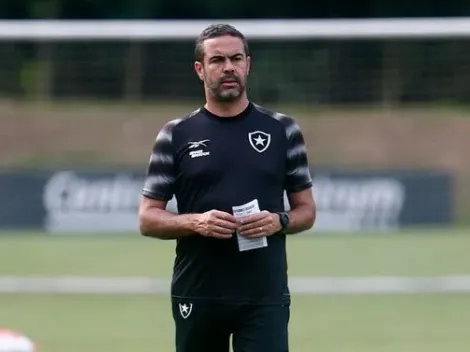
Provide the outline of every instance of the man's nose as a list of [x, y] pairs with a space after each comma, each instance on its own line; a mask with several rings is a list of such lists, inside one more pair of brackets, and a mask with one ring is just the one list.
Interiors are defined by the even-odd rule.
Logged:
[[224, 66], [224, 72], [233, 72], [234, 70], [234, 66], [230, 59], [227, 58], [225, 61]]

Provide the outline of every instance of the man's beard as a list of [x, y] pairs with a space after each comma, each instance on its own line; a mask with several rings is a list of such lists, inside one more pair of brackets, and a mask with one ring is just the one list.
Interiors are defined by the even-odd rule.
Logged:
[[[217, 81], [208, 85], [209, 90], [211, 94], [217, 101], [222, 102], [230, 102], [237, 101], [242, 95], [245, 90], [245, 86], [238, 77], [232, 76], [224, 77]], [[224, 87], [223, 81], [229, 79], [236, 81], [233, 87]]]

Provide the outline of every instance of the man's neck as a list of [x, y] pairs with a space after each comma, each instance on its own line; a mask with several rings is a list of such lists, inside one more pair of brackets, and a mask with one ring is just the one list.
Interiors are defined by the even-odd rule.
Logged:
[[222, 117], [230, 117], [235, 116], [243, 112], [247, 108], [249, 101], [246, 96], [240, 99], [240, 100], [233, 102], [222, 103], [209, 100], [207, 100], [204, 106], [206, 109], [215, 115]]

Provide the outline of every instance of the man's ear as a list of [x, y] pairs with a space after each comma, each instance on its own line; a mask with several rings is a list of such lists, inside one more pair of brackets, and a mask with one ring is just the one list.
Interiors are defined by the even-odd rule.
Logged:
[[204, 75], [203, 68], [203, 64], [201, 62], [197, 61], [195, 61], [194, 64], [194, 69], [200, 80], [203, 81]]
[[250, 72], [251, 66], [251, 57], [249, 56], [248, 55], [246, 59], [247, 61], [247, 76]]

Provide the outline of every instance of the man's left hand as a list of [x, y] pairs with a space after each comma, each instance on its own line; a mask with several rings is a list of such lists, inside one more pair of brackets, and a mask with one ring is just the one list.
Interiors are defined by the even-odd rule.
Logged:
[[280, 223], [279, 215], [265, 210], [255, 214], [239, 219], [241, 225], [238, 229], [241, 236], [242, 235], [251, 238], [269, 236], [282, 230], [282, 227]]

